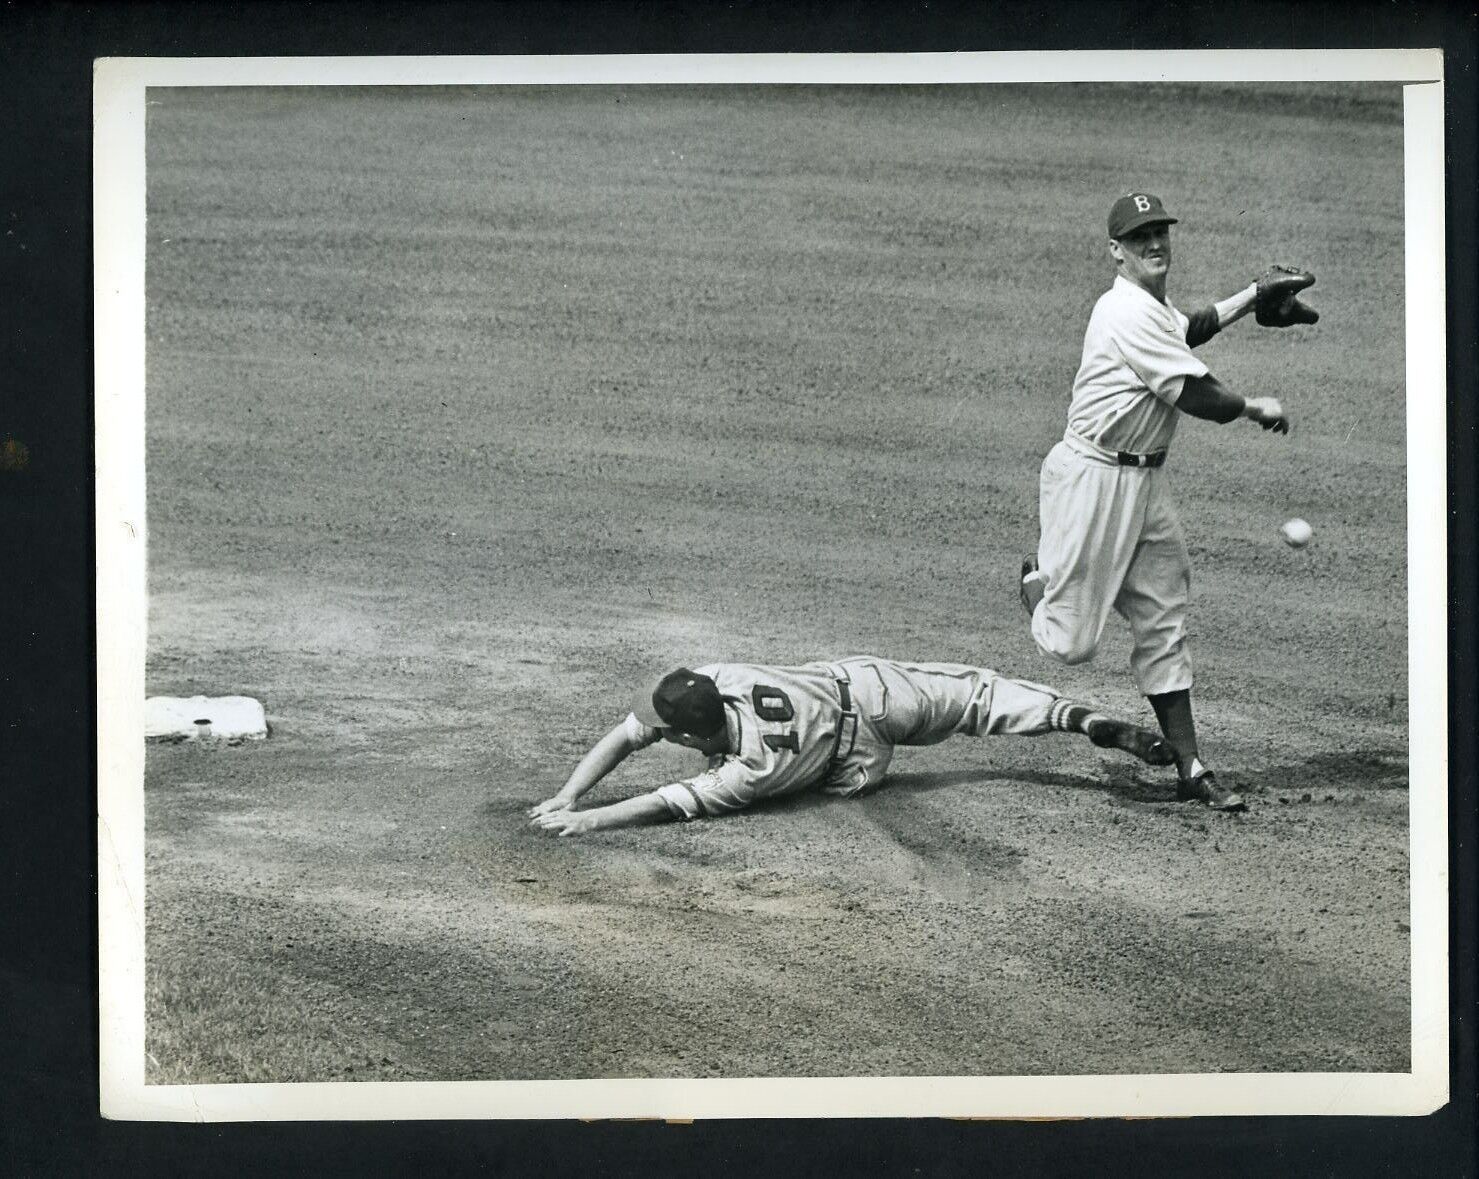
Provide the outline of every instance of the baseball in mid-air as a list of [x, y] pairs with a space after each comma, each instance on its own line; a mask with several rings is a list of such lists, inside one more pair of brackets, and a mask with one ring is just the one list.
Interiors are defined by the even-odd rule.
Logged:
[[1294, 518], [1285, 522], [1280, 529], [1280, 533], [1286, 544], [1295, 549], [1300, 549], [1306, 546], [1311, 540], [1313, 533], [1312, 529], [1308, 522], [1301, 518]]

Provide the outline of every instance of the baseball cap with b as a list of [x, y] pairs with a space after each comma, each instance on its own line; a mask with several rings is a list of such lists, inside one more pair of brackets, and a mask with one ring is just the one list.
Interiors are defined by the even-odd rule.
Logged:
[[640, 692], [632, 710], [639, 721], [652, 728], [672, 728], [699, 738], [706, 738], [718, 732], [725, 724], [723, 699], [713, 679], [685, 668], [680, 668], [663, 675]]
[[1108, 233], [1110, 238], [1118, 239], [1144, 226], [1154, 224], [1175, 224], [1178, 220], [1167, 213], [1159, 197], [1144, 193], [1130, 193], [1115, 200], [1108, 217]]

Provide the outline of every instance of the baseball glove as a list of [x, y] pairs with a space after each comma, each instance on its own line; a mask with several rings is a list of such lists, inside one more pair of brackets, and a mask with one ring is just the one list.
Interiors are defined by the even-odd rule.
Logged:
[[1255, 309], [1257, 323], [1264, 326], [1285, 327], [1300, 324], [1315, 324], [1319, 318], [1318, 313], [1298, 299], [1298, 293], [1315, 283], [1315, 276], [1307, 271], [1274, 265], [1257, 279]]

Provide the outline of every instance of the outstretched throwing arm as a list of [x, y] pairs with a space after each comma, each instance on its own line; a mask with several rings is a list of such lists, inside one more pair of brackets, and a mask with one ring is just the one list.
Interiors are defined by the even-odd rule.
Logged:
[[1284, 434], [1288, 433], [1290, 426], [1289, 418], [1278, 399], [1271, 397], [1246, 398], [1225, 388], [1218, 379], [1210, 374], [1202, 377], [1189, 376], [1185, 378], [1181, 394], [1176, 403], [1177, 408], [1191, 416], [1224, 424], [1242, 417], [1257, 422], [1265, 429]]

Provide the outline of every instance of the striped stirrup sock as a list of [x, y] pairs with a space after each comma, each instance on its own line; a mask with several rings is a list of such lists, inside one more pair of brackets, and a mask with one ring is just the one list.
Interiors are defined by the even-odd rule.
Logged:
[[1050, 708], [1049, 721], [1051, 728], [1058, 731], [1082, 733], [1086, 733], [1088, 724], [1092, 719], [1110, 719], [1086, 705], [1063, 698], [1057, 698]]

